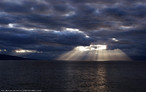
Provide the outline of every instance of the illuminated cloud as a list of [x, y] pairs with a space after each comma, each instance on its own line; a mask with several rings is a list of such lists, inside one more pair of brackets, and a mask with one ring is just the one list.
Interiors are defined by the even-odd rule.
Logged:
[[7, 52], [7, 50], [5, 49], [0, 49], [0, 52]]
[[128, 29], [126, 30], [134, 28], [133, 26], [120, 26], [121, 29], [125, 30]]
[[82, 51], [86, 51], [99, 50], [106, 50], [107, 49], [107, 45], [92, 45], [88, 46], [78, 46], [74, 49], [77, 50]]
[[75, 15], [75, 12], [71, 11], [72, 12], [69, 12], [63, 15], [64, 16], [68, 17], [71, 16]]
[[81, 61], [79, 60], [88, 61], [129, 61], [131, 60], [124, 52], [119, 49], [111, 50], [107, 50], [107, 45], [91, 45], [89, 46], [79, 46], [75, 47], [72, 51], [66, 52], [68, 53], [63, 54], [57, 58], [57, 60], [61, 60], [74, 61]]
[[113, 41], [117, 42], [120, 41], [115, 38], [112, 38]]
[[18, 49], [20, 50], [15, 50], [16, 53], [36, 53], [36, 51], [32, 50], [26, 50]]

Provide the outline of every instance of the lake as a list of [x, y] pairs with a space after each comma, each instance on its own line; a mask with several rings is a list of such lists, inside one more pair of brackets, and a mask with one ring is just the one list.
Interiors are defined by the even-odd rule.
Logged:
[[4, 92], [7, 90], [9, 91], [13, 90], [14, 92], [20, 90], [18, 91], [23, 91], [27, 90], [31, 92], [83, 92], [146, 92], [146, 62], [121, 62], [109, 62], [111, 61], [103, 62], [85, 62], [81, 61], [77, 62], [61, 61], [31, 61], [23, 60], [17, 61], [11, 60], [9, 61], [0, 61], [0, 90]]

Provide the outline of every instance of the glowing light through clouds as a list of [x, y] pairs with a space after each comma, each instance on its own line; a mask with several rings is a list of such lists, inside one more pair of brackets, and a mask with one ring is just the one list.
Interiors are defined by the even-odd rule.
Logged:
[[61, 60], [76, 61], [81, 61], [79, 60], [88, 61], [129, 61], [131, 60], [124, 52], [119, 49], [111, 50], [107, 50], [107, 45], [91, 45], [89, 46], [78, 46], [76, 47], [72, 50], [66, 53], [61, 55], [57, 60]]
[[27, 50], [19, 49], [14, 51], [17, 53], [37, 53], [37, 51], [33, 50]]
[[87, 51], [100, 50], [106, 50], [107, 49], [107, 45], [91, 45], [89, 46], [78, 46], [74, 49], [81, 51]]

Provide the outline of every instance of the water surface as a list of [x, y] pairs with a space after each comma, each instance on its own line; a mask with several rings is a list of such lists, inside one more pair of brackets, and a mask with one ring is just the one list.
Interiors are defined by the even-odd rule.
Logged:
[[11, 90], [25, 90], [23, 89], [32, 90], [41, 90], [44, 92], [146, 92], [146, 62], [66, 62], [61, 61], [59, 62], [39, 61], [0, 61], [0, 90], [6, 90], [4, 89]]

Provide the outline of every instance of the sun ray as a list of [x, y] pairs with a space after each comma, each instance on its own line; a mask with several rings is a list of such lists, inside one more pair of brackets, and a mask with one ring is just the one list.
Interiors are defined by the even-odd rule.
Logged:
[[66, 60], [71, 61], [69, 60], [74, 61], [79, 61], [83, 60], [84, 61], [129, 61], [131, 60], [122, 50], [118, 49], [111, 50], [107, 50], [107, 45], [91, 45], [89, 46], [78, 46], [76, 47], [72, 50], [63, 54], [56, 59], [59, 60]]

